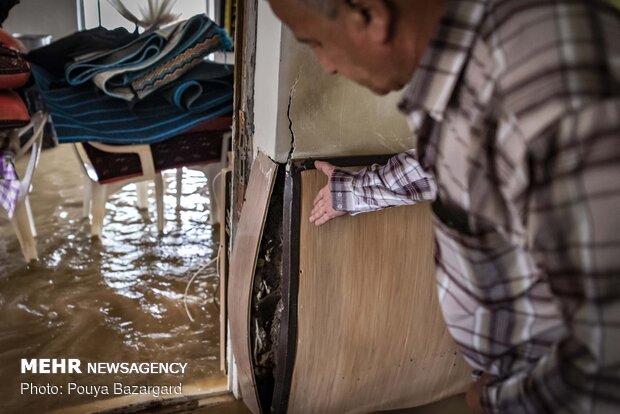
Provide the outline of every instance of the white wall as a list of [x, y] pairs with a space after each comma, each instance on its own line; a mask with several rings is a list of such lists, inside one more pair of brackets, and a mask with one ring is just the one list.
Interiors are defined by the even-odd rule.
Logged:
[[415, 141], [408, 127], [405, 117], [398, 111], [397, 105], [402, 93], [398, 92], [382, 97], [377, 96], [368, 90], [340, 76], [325, 74], [308, 47], [293, 43], [289, 49], [289, 73], [294, 73], [295, 79], [291, 84], [292, 95], [290, 113], [295, 141], [294, 158], [351, 156], [356, 155], [373, 155], [399, 153], [415, 147]]
[[4, 22], [4, 29], [12, 33], [33, 34], [50, 34], [57, 38], [65, 36], [74, 32], [77, 30], [77, 21], [76, 0], [22, 0], [10, 12], [8, 19]]
[[[55, 39], [68, 35], [78, 30], [78, 23], [77, 5], [79, 1], [73, 0], [22, 0], [11, 11], [4, 25], [6, 30], [12, 33], [33, 34], [52, 34]], [[187, 18], [199, 13], [209, 12], [215, 3], [211, 0], [176, 0], [173, 13], [180, 14], [181, 18]], [[108, 28], [125, 27], [132, 32], [135, 26], [122, 17], [106, 0], [100, 0], [102, 25]], [[92, 28], [99, 25], [98, 19], [97, 0], [83, 0], [85, 23], [85, 28]], [[147, 0], [123, 0], [126, 7], [140, 17], [140, 7], [147, 4]]]
[[367, 90], [339, 76], [329, 75], [323, 72], [309, 48], [298, 43], [291, 32], [278, 21], [265, 1], [258, 1], [256, 73], [255, 78], [254, 115], [255, 132], [254, 137], [254, 154], [259, 149], [277, 162], [285, 162], [291, 154], [293, 158], [324, 157], [388, 154], [402, 152], [415, 146], [415, 141], [408, 128], [405, 118], [396, 108], [401, 93], [394, 93], [384, 97], [377, 97]]
[[281, 24], [275, 17], [266, 1], [259, 1], [257, 7], [256, 63], [255, 69], [254, 118], [254, 155], [259, 150], [278, 162], [286, 162], [290, 150], [291, 136], [288, 126], [287, 110], [290, 91], [288, 81], [285, 76], [286, 69], [281, 61], [287, 52], [286, 47], [283, 43], [283, 35], [286, 39], [286, 32]]
[[[100, 0], [101, 14], [101, 25], [108, 28], [124, 27], [131, 31], [135, 30], [135, 25], [131, 23], [123, 17], [105, 0]], [[186, 19], [194, 15], [207, 12], [208, 0], [176, 0], [172, 13], [180, 15], [180, 19]], [[84, 8], [85, 28], [91, 28], [99, 26], [97, 0], [83, 0]], [[145, 8], [148, 3], [146, 0], [123, 0], [123, 4], [133, 13], [138, 17], [142, 15], [139, 9]]]

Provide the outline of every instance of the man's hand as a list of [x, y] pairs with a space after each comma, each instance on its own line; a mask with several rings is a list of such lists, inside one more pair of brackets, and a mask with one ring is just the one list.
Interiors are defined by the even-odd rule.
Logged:
[[310, 214], [310, 222], [318, 226], [322, 225], [332, 219], [346, 214], [347, 213], [334, 210], [332, 206], [331, 190], [329, 181], [335, 168], [336, 167], [326, 162], [316, 161], [315, 164], [315, 168], [325, 174], [328, 179], [328, 184], [319, 191], [314, 201], [314, 206]]
[[490, 374], [484, 373], [478, 380], [471, 385], [467, 392], [466, 396], [466, 400], [467, 404], [472, 411], [477, 414], [483, 414], [484, 412], [482, 408], [481, 403], [482, 390], [485, 385], [496, 378]]

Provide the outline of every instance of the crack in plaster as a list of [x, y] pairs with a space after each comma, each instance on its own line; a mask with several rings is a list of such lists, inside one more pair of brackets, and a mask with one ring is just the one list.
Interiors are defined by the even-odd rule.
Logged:
[[289, 129], [291, 136], [290, 150], [287, 158], [287, 162], [291, 160], [294, 154], [296, 147], [296, 140], [295, 133], [293, 127], [293, 121], [291, 115], [291, 111], [292, 103], [296, 88], [299, 81], [301, 77], [301, 70], [299, 70], [297, 74], [296, 78], [290, 90], [289, 99], [287, 110], [287, 115], [289, 122]]

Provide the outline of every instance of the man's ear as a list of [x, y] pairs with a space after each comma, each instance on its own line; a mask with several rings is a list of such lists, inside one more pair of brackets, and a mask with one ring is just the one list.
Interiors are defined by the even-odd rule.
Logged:
[[391, 5], [385, 0], [345, 0], [346, 6], [346, 12], [349, 20], [356, 32], [364, 32], [370, 42], [377, 44], [382, 44], [388, 41], [392, 34], [392, 30], [394, 15]]

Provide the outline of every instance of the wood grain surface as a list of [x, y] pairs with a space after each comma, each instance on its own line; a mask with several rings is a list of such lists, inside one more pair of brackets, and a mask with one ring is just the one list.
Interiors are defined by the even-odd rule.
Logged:
[[253, 163], [246, 193], [246, 198], [242, 208], [234, 240], [230, 263], [230, 269], [228, 289], [228, 307], [233, 352], [236, 362], [242, 398], [252, 413], [259, 414], [260, 410], [251, 360], [250, 335], [249, 329], [251, 296], [255, 271], [256, 261], [277, 169], [277, 164], [260, 152]]
[[413, 407], [441, 399], [464, 391], [470, 382], [470, 371], [449, 335], [439, 308], [434, 277], [433, 244], [430, 205], [425, 204], [336, 219], [318, 228], [308, 222], [314, 196], [327, 180], [317, 170], [302, 173], [297, 353], [295, 359], [288, 413], [300, 414], [367, 413], [382, 410]]

